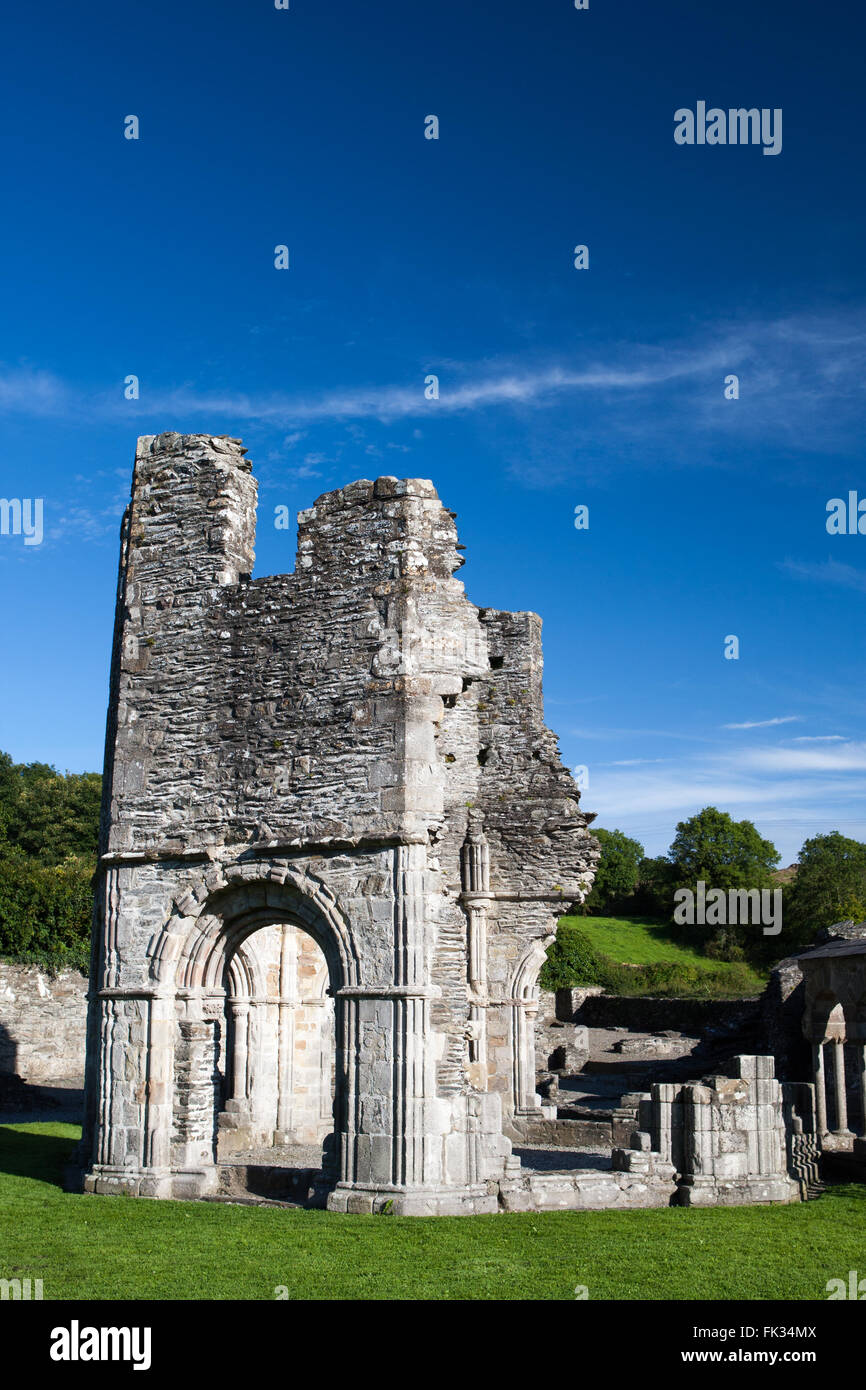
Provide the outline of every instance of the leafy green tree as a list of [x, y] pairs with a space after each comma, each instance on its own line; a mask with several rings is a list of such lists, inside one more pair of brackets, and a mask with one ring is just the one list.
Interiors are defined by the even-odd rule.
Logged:
[[866, 844], [843, 836], [839, 831], [808, 838], [801, 848], [796, 878], [785, 894], [784, 917], [790, 924], [800, 945], [810, 942], [819, 929], [849, 918], [860, 921], [866, 918]]
[[761, 837], [752, 822], [745, 820], [736, 823], [729, 814], [712, 807], [707, 807], [688, 820], [678, 823], [668, 856], [675, 869], [674, 887], [693, 887], [701, 879], [710, 887], [725, 890], [732, 888], [768, 888], [772, 886], [772, 872], [781, 857], [772, 842]]
[[96, 855], [102, 778], [97, 773], [61, 774], [52, 767], [44, 763], [14, 764], [8, 754], [0, 753], [0, 841], [20, 849], [43, 864], [60, 864], [70, 855]]
[[8, 753], [0, 753], [0, 954], [50, 967], [72, 966], [87, 969], [92, 905], [92, 877], [95, 866], [101, 789], [100, 774], [61, 774], [45, 763], [15, 764]]
[[632, 909], [635, 915], [670, 919], [673, 911], [673, 897], [676, 874], [675, 867], [665, 855], [652, 858], [646, 858], [641, 861], [638, 871], [638, 883], [632, 905]]
[[[695, 891], [698, 881], [703, 881], [709, 889], [769, 889], [775, 887], [772, 874], [781, 857], [772, 842], [761, 837], [753, 823], [746, 820], [735, 822], [729, 814], [707, 806], [694, 816], [678, 824], [668, 855], [673, 868], [673, 888], [688, 888]], [[771, 949], [762, 933], [751, 923], [729, 923], [725, 925], [684, 926], [679, 929], [696, 941], [702, 942], [705, 953], [713, 958], [733, 962], [747, 958], [760, 959]]]
[[638, 882], [640, 865], [644, 858], [645, 852], [643, 846], [620, 830], [597, 829], [592, 832], [601, 844], [602, 853], [597, 865], [593, 887], [584, 904], [585, 912], [601, 914], [611, 911], [632, 897]]
[[92, 906], [92, 864], [84, 858], [71, 856], [59, 865], [42, 865], [19, 850], [0, 847], [0, 955], [56, 968], [71, 966], [87, 970]]

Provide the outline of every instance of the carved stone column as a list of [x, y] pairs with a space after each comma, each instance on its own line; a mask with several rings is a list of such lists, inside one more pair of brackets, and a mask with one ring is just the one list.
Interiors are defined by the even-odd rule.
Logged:
[[461, 854], [461, 870], [464, 907], [467, 915], [468, 994], [469, 999], [468, 1068], [470, 1084], [477, 1089], [487, 1090], [487, 1012], [489, 1000], [488, 983], [488, 906], [490, 891], [490, 862], [489, 849], [480, 817], [470, 815], [470, 823]]
[[836, 1105], [836, 1134], [846, 1139], [851, 1132], [848, 1127], [847, 1100], [845, 1066], [845, 1040], [837, 1037], [833, 1040]]
[[280, 964], [278, 1014], [278, 1074], [277, 1079], [278, 1095], [275, 1143], [287, 1143], [293, 1122], [294, 1060], [295, 1036], [295, 1010], [298, 993], [297, 976], [297, 938], [294, 932], [284, 929], [282, 933]]
[[100, 989], [101, 1018], [101, 1070], [99, 1078], [95, 1162], [84, 1178], [85, 1191], [154, 1196], [170, 1195], [170, 1143], [172, 1100], [172, 1023], [170, 1003], [145, 990]]
[[826, 1087], [826, 1076], [824, 1060], [823, 1042], [819, 1041], [813, 1044], [813, 1063], [816, 1105], [817, 1132], [820, 1138], [828, 1134]]
[[233, 1040], [231, 1078], [231, 1101], [238, 1103], [246, 1102], [247, 1096], [248, 1031], [249, 1015], [249, 1001], [245, 999], [230, 999], [230, 1008], [233, 1026]]

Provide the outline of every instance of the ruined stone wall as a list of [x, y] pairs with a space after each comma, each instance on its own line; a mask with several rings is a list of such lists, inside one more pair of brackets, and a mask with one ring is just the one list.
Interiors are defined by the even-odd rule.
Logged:
[[753, 1202], [792, 1201], [800, 1197], [799, 1185], [789, 1175], [782, 1085], [774, 1076], [773, 1057], [741, 1054], [733, 1060], [732, 1077], [716, 1075], [694, 1083], [653, 1085], [650, 1095], [642, 1098], [639, 1106], [640, 1128], [635, 1135], [633, 1149], [614, 1149], [614, 1168], [630, 1172], [650, 1172], [666, 1166], [679, 1175], [677, 1201], [685, 1205], [736, 1205]]
[[556, 1014], [560, 1019], [595, 1028], [629, 1028], [639, 1032], [656, 1032], [674, 1028], [684, 1033], [706, 1036], [730, 1034], [742, 1041], [751, 1041], [753, 1033], [761, 1038], [761, 999], [735, 999], [723, 1000], [616, 995], [606, 993], [564, 989], [556, 991]]
[[[462, 563], [454, 519], [427, 480], [366, 479], [324, 496], [299, 517], [296, 573], [252, 580], [256, 488], [240, 441], [168, 434], [139, 440], [130, 506], [124, 522], [108, 734], [97, 933], [98, 1012], [91, 1024], [93, 1056], [111, 1046], [111, 997], [164, 991], [186, 971], [197, 917], [233, 883], [292, 882], [338, 924], [346, 1034], [342, 1057], [353, 1051], [352, 1123], [371, 1134], [352, 1147], [372, 1181], [397, 1182], [411, 1167], [429, 1182], [483, 1180], [501, 1164], [500, 1111], [534, 1102], [533, 1007], [537, 971], [562, 908], [588, 891], [598, 850], [542, 712], [540, 618], [473, 607], [454, 573]], [[467, 904], [461, 854], [471, 831], [489, 844], [489, 871], [473, 917]], [[171, 1100], [171, 1064], [157, 1103], [141, 1110], [140, 1123], [154, 1129]], [[161, 1002], [150, 1019], [149, 1048], [176, 1028]], [[106, 1126], [106, 1111], [95, 1069], [89, 1095], [91, 1127]], [[482, 975], [470, 983], [468, 915], [477, 926], [473, 949], [484, 956]], [[393, 1126], [420, 1126], [424, 1139], [395, 1145]], [[130, 1110], [130, 1086], [115, 1079], [114, 1105]], [[128, 1072], [154, 1077], [145, 1058], [128, 1062]], [[155, 1140], [139, 1144], [142, 1160], [160, 1149]], [[198, 1024], [184, 1004], [190, 1038]]]
[[[106, 850], [185, 852], [205, 845], [269, 840], [297, 844], [394, 837], [407, 810], [403, 760], [420, 762], [418, 782], [432, 782], [430, 749], [414, 724], [429, 726], [434, 710], [424, 706], [435, 682], [421, 675], [419, 688], [412, 689], [412, 584], [446, 589], [457, 561], [455, 527], [428, 483], [359, 483], [327, 496], [299, 517], [298, 572], [251, 582], [254, 487], [243, 452], [232, 441], [166, 436], [143, 441], [138, 455], [121, 592], [124, 638], [116, 673], [118, 717]], [[428, 809], [442, 810], [435, 797]]]
[[80, 1081], [84, 1074], [88, 981], [77, 971], [63, 971], [54, 975], [35, 967], [0, 961], [0, 1073], [16, 1074], [29, 1083], [63, 1080]]

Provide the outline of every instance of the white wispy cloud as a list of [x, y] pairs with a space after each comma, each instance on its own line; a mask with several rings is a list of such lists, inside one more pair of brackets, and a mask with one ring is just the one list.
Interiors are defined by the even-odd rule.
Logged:
[[728, 723], [722, 726], [724, 728], [728, 730], [744, 730], [756, 728], [763, 728], [780, 725], [792, 722], [800, 722], [803, 716], [785, 716], [756, 721], [747, 721], [739, 723]]
[[51, 372], [24, 368], [0, 368], [0, 414], [20, 414], [37, 417], [68, 416], [74, 414], [80, 403], [73, 387]]
[[[301, 438], [304, 427], [320, 422], [375, 420], [382, 422], [494, 409], [541, 410], [565, 401], [648, 399], [658, 408], [660, 386], [692, 382], [695, 423], [728, 430], [763, 431], [783, 429], [797, 443], [807, 430], [826, 429], [826, 416], [839, 423], [861, 403], [866, 372], [866, 305], [842, 313], [702, 325], [694, 330], [689, 341], [659, 344], [626, 342], [595, 350], [582, 361], [420, 364], [409, 381], [296, 394], [209, 391], [189, 382], [167, 390], [146, 390], [139, 401], [125, 401], [121, 383], [91, 391], [49, 372], [16, 366], [0, 368], [0, 412], [82, 419], [160, 417], [177, 422], [216, 417], [286, 428], [288, 448]], [[733, 411], [722, 398], [721, 380], [730, 371], [748, 374], [749, 390]], [[430, 371], [440, 376], [440, 398], [425, 400], [423, 380]], [[623, 418], [622, 429], [634, 429], [635, 420]]]
[[142, 410], [179, 414], [206, 413], [281, 425], [370, 418], [387, 424], [398, 419], [443, 413], [460, 413], [500, 406], [546, 406], [568, 394], [591, 391], [640, 392], [669, 381], [720, 371], [726, 362], [724, 352], [718, 346], [700, 353], [679, 350], [650, 354], [650, 361], [620, 365], [600, 364], [577, 370], [557, 365], [538, 370], [489, 372], [471, 380], [441, 378], [439, 399], [426, 401], [422, 376], [414, 385], [393, 385], [333, 391], [311, 396], [229, 394], [201, 392], [189, 387], [160, 394], [138, 403]]
[[797, 577], [808, 581], [848, 588], [860, 592], [866, 592], [866, 571], [860, 570], [850, 565], [831, 559], [824, 562], [808, 563], [787, 559], [778, 563], [778, 567]]
[[739, 756], [744, 767], [777, 772], [829, 771], [845, 772], [866, 770], [866, 742], [848, 742], [829, 748], [802, 748], [780, 747], [743, 750]]
[[866, 838], [866, 743], [847, 739], [838, 744], [834, 735], [819, 746], [768, 746], [753, 748], [747, 745], [667, 758], [663, 768], [644, 766], [639, 758], [618, 764], [589, 763], [590, 785], [581, 798], [585, 808], [598, 814], [598, 824], [637, 835], [651, 853], [663, 852], [672, 841], [675, 824], [711, 804], [729, 812], [736, 819], [750, 819], [779, 846], [786, 863], [794, 857], [806, 836], [838, 827], [855, 838]]

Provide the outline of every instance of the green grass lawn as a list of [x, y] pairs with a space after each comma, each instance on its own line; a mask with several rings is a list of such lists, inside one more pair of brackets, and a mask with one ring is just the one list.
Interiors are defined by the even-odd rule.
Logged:
[[[724, 963], [709, 959], [672, 936], [665, 924], [646, 918], [625, 919], [621, 918], [588, 916], [570, 916], [560, 919], [578, 928], [588, 939], [595, 949], [618, 963], [640, 965], [667, 962], [680, 963], [704, 970], [724, 968]], [[767, 981], [751, 969], [748, 974], [756, 993], [762, 990]]]
[[72, 1126], [56, 1124], [0, 1125], [0, 1278], [42, 1278], [45, 1299], [273, 1299], [276, 1286], [286, 1286], [291, 1299], [492, 1299], [573, 1300], [576, 1285], [586, 1285], [590, 1299], [826, 1299], [826, 1281], [866, 1268], [866, 1187], [835, 1188], [814, 1202], [779, 1207], [505, 1215], [457, 1218], [362, 1217], [280, 1209], [67, 1194], [59, 1188], [61, 1168], [79, 1132]]

